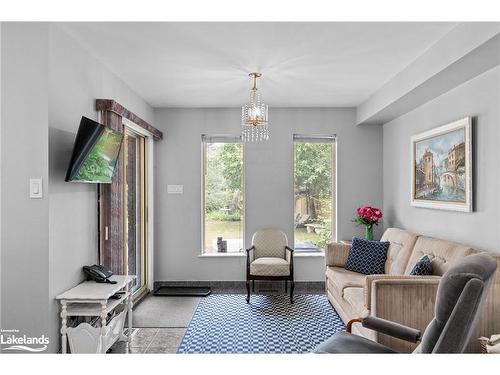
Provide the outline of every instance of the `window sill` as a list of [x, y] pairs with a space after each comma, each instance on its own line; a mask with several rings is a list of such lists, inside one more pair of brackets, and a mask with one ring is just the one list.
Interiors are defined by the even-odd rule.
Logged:
[[198, 258], [210, 258], [229, 257], [246, 257], [246, 254], [244, 253], [207, 253], [205, 254], [200, 254], [199, 253]]
[[302, 253], [298, 252], [294, 252], [294, 258], [303, 257], [324, 257], [325, 255], [324, 251], [322, 252], [308, 253], [306, 252]]

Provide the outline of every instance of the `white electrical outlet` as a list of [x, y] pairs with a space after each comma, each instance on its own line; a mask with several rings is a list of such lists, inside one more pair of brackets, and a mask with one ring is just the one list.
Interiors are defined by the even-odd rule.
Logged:
[[43, 183], [41, 178], [30, 178], [29, 183], [29, 197], [32, 199], [39, 199], [43, 198]]
[[167, 193], [170, 194], [183, 194], [183, 185], [167, 185]]

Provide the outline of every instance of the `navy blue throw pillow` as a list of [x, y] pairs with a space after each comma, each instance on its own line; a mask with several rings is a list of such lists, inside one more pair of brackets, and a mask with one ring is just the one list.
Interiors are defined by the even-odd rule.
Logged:
[[427, 275], [432, 275], [432, 267], [431, 262], [428, 256], [426, 255], [425, 255], [417, 262], [413, 268], [410, 273], [410, 275], [418, 275], [422, 276]]
[[387, 256], [387, 251], [389, 246], [389, 242], [372, 241], [354, 237], [352, 240], [352, 245], [346, 262], [345, 269], [356, 272], [369, 275], [374, 274], [384, 274], [385, 264]]

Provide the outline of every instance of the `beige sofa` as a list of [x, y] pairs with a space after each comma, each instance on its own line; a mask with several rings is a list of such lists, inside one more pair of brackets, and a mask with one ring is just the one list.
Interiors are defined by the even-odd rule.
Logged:
[[[440, 277], [451, 265], [464, 256], [479, 252], [479, 250], [452, 242], [420, 235], [396, 228], [388, 228], [380, 240], [390, 242], [384, 275], [366, 275], [346, 270], [344, 267], [351, 245], [334, 243], [327, 246], [325, 257], [326, 263], [326, 292], [329, 300], [345, 324], [352, 318], [370, 315], [398, 322], [422, 330], [434, 316], [434, 302]], [[500, 332], [500, 272], [496, 272], [495, 281], [479, 321], [476, 334], [471, 338], [467, 351], [472, 352], [480, 352], [480, 347], [477, 338], [484, 335], [488, 336]], [[361, 335], [400, 351], [411, 352], [416, 345], [366, 329], [357, 324], [353, 324], [353, 333]], [[432, 260], [433, 276], [409, 276], [411, 269], [425, 254]], [[490, 253], [496, 259], [500, 270], [500, 256]]]

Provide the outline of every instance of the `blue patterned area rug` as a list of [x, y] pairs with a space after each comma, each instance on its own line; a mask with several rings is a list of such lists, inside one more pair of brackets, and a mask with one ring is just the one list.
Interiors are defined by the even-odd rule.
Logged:
[[330, 337], [336, 332], [344, 329], [344, 324], [328, 301], [325, 295], [295, 295], [294, 304], [290, 304], [288, 295], [252, 295], [250, 304], [245, 303], [245, 295], [214, 295], [202, 298], [187, 329], [186, 333], [179, 348], [177, 353], [234, 353], [307, 353], [311, 351], [319, 344]]

